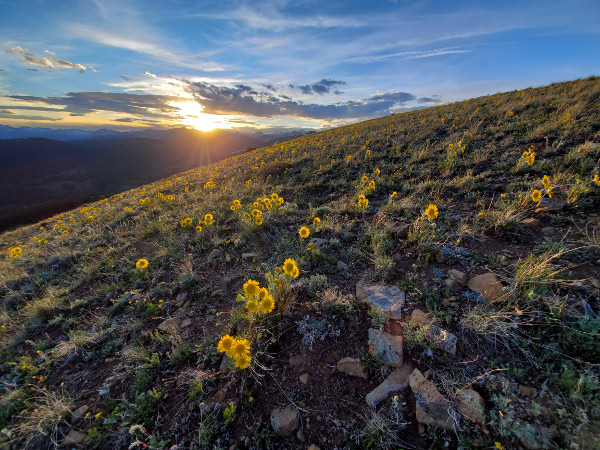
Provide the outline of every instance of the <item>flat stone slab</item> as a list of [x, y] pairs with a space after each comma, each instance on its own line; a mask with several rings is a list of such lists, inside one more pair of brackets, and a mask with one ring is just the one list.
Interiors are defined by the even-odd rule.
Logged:
[[385, 401], [389, 394], [393, 392], [399, 391], [407, 387], [409, 383], [409, 377], [413, 369], [411, 364], [408, 362], [397, 368], [383, 381], [383, 382], [366, 396], [366, 401], [370, 406], [374, 408], [383, 401]]
[[450, 413], [450, 404], [442, 395], [431, 381], [427, 380], [418, 369], [414, 369], [409, 378], [409, 384], [416, 398], [416, 417], [418, 422], [422, 424], [430, 424], [442, 429], [451, 431], [455, 422], [455, 415]]
[[401, 319], [402, 313], [402, 308], [405, 303], [405, 292], [396, 286], [369, 285], [359, 282], [356, 286], [356, 297], [360, 300], [366, 301], [369, 305], [378, 307], [383, 310], [386, 315], [391, 319]]
[[383, 363], [392, 365], [394, 367], [400, 367], [403, 363], [403, 337], [400, 335], [393, 335], [381, 330], [370, 328], [368, 332], [369, 340], [368, 339], [369, 352], [373, 357]]

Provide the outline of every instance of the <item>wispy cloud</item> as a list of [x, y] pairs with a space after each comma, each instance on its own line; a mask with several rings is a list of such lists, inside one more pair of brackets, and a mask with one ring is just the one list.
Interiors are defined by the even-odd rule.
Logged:
[[274, 8], [272, 4], [268, 3], [263, 8], [255, 8], [245, 5], [224, 13], [199, 13], [195, 16], [205, 18], [239, 22], [252, 29], [275, 31], [276, 32], [302, 28], [327, 29], [332, 28], [353, 28], [362, 27], [366, 25], [365, 21], [352, 17], [320, 15], [304, 15], [300, 17], [296, 16], [286, 15]]
[[[8, 54], [13, 53], [19, 56], [23, 60], [29, 64], [50, 69], [60, 68], [73, 69], [77, 69], [82, 73], [86, 71], [86, 67], [80, 64], [67, 61], [56, 58], [53, 56], [48, 57], [33, 55], [28, 49], [13, 45], [7, 51]], [[56, 54], [47, 50], [45, 52], [54, 55]]]
[[215, 62], [200, 60], [197, 55], [192, 55], [179, 51], [168, 48], [149, 39], [126, 37], [122, 34], [93, 27], [80, 24], [72, 24], [71, 31], [77, 36], [102, 45], [128, 50], [145, 55], [173, 66], [199, 70], [201, 71], [212, 72], [224, 71], [233, 69], [233, 66], [222, 64]]
[[472, 52], [468, 49], [461, 49], [453, 47], [447, 47], [438, 49], [418, 51], [406, 51], [382, 55], [363, 56], [350, 58], [343, 60], [347, 62], [372, 63], [387, 60], [392, 58], [411, 59], [426, 58], [450, 54], [465, 53]]

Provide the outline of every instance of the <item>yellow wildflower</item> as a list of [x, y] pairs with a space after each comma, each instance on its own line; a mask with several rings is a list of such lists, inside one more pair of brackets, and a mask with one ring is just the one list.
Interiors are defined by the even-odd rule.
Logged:
[[241, 369], [244, 369], [250, 366], [251, 358], [247, 355], [241, 355], [240, 357], [235, 359], [235, 366]]
[[439, 211], [438, 213], [438, 208], [436, 205], [432, 204], [430, 204], [427, 209], [425, 213], [425, 214], [429, 219], [431, 221], [437, 218]]
[[230, 355], [231, 356], [236, 359], [240, 359], [240, 357], [245, 356], [249, 353], [250, 349], [250, 347], [249, 342], [245, 339], [239, 339], [241, 340], [236, 340], [235, 343], [232, 348]]
[[211, 225], [213, 222], [213, 216], [210, 214], [206, 214], [204, 220], [204, 224], [207, 225]]
[[246, 307], [250, 313], [254, 313], [256, 312], [258, 308], [258, 302], [252, 299], [246, 302]]
[[259, 287], [259, 282], [254, 280], [249, 279], [243, 286], [244, 290], [244, 291], [248, 296], [253, 297], [257, 296], [260, 288]]
[[231, 351], [236, 340], [229, 335], [227, 334], [221, 338], [218, 344], [218, 351], [221, 352], [229, 354]]
[[550, 178], [546, 175], [543, 176], [542, 182], [544, 187], [547, 188], [550, 186]]
[[310, 230], [306, 226], [302, 226], [299, 230], [299, 234], [301, 238], [308, 238], [310, 234]]
[[271, 312], [274, 308], [274, 304], [273, 297], [269, 295], [263, 299], [259, 304], [259, 307], [262, 312], [262, 313], [266, 314]]
[[316, 217], [313, 219], [313, 223], [316, 227], [317, 226], [319, 225], [321, 220], [319, 219], [321, 218]]
[[534, 190], [531, 195], [532, 198], [534, 202], [539, 202], [542, 196], [542, 193], [538, 190]]
[[136, 267], [139, 269], [145, 269], [148, 267], [149, 263], [147, 259], [142, 259], [144, 258], [137, 260]]

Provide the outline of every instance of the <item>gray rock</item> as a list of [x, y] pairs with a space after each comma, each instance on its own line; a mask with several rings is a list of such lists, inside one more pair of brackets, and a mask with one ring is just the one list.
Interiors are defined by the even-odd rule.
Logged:
[[390, 227], [389, 230], [390, 232], [395, 234], [399, 236], [397, 237], [403, 238], [407, 238], [411, 225], [409, 224], [394, 224], [394, 226]]
[[371, 407], [375, 407], [387, 398], [390, 393], [402, 390], [408, 386], [409, 382], [409, 377], [413, 369], [411, 363], [407, 362], [400, 367], [396, 368], [383, 382], [366, 396], [366, 401]]
[[456, 420], [455, 414], [450, 409], [450, 404], [441, 394], [433, 383], [425, 378], [418, 369], [414, 369], [409, 378], [409, 384], [416, 398], [416, 417], [418, 422], [422, 424], [430, 424], [442, 429], [453, 430], [453, 426]]
[[357, 358], [346, 357], [341, 359], [337, 363], [337, 367], [338, 371], [345, 373], [349, 375], [362, 378], [367, 379], [367, 375], [364, 369]]
[[310, 241], [313, 245], [322, 245], [327, 243], [328, 241], [327, 239], [317, 238], [311, 238]]
[[456, 352], [457, 337], [453, 334], [447, 331], [442, 329], [435, 325], [429, 325], [429, 335], [432, 343], [434, 341], [435, 346], [455, 356]]
[[190, 326], [191, 326], [192, 322], [190, 318], [183, 320], [180, 325], [181, 329], [184, 329]]
[[564, 203], [557, 200], [554, 198], [543, 197], [539, 202], [535, 210], [536, 213], [545, 212], [554, 212], [562, 210], [565, 205]]
[[82, 444], [84, 443], [87, 436], [86, 434], [78, 432], [78, 431], [72, 429], [68, 434], [63, 440], [60, 445], [62, 447], [73, 445], [77, 445]]
[[337, 262], [337, 268], [341, 270], [346, 270], [348, 268], [347, 264], [340, 260], [340, 261]]
[[541, 231], [544, 235], [551, 236], [555, 235], [558, 231], [557, 228], [550, 226], [546, 227], [542, 227]]
[[396, 286], [369, 285], [359, 282], [356, 286], [356, 297], [360, 300], [364, 300], [372, 306], [376, 306], [383, 310], [388, 317], [392, 319], [400, 319], [402, 308], [405, 303], [405, 292]]
[[258, 254], [256, 253], [242, 253], [242, 258], [245, 259], [252, 259], [258, 257]]
[[288, 406], [284, 408], [276, 408], [273, 410], [270, 418], [272, 427], [279, 436], [290, 436], [294, 431], [298, 425], [298, 414], [296, 408], [293, 406]]
[[400, 367], [403, 363], [403, 337], [390, 334], [381, 330], [377, 330], [372, 328], [368, 332], [369, 339], [368, 343], [369, 347], [369, 353], [378, 360], [383, 363], [392, 365], [394, 367]]
[[455, 269], [451, 269], [449, 270], [448, 271], [448, 277], [453, 280], [455, 280], [464, 285], [465, 284], [467, 283], [467, 274], [461, 271]]
[[172, 317], [168, 319], [167, 319], [157, 326], [160, 331], [172, 333], [173, 332], [178, 332], [181, 321], [182, 320], [177, 317]]
[[71, 423], [73, 424], [85, 417], [86, 413], [90, 410], [88, 405], [83, 405], [72, 413]]
[[211, 252], [208, 256], [208, 258], [207, 258], [209, 262], [218, 257], [222, 254], [222, 250], [216, 248], [211, 251]]

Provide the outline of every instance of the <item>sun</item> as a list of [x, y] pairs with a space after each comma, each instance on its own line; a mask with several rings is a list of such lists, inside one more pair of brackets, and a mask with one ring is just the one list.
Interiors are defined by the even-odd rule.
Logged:
[[186, 124], [198, 130], [205, 131], [209, 131], [218, 128], [230, 128], [230, 124], [223, 120], [224, 117], [202, 113], [203, 108], [202, 105], [192, 101], [187, 102], [171, 102], [170, 105], [179, 109], [179, 115]]

